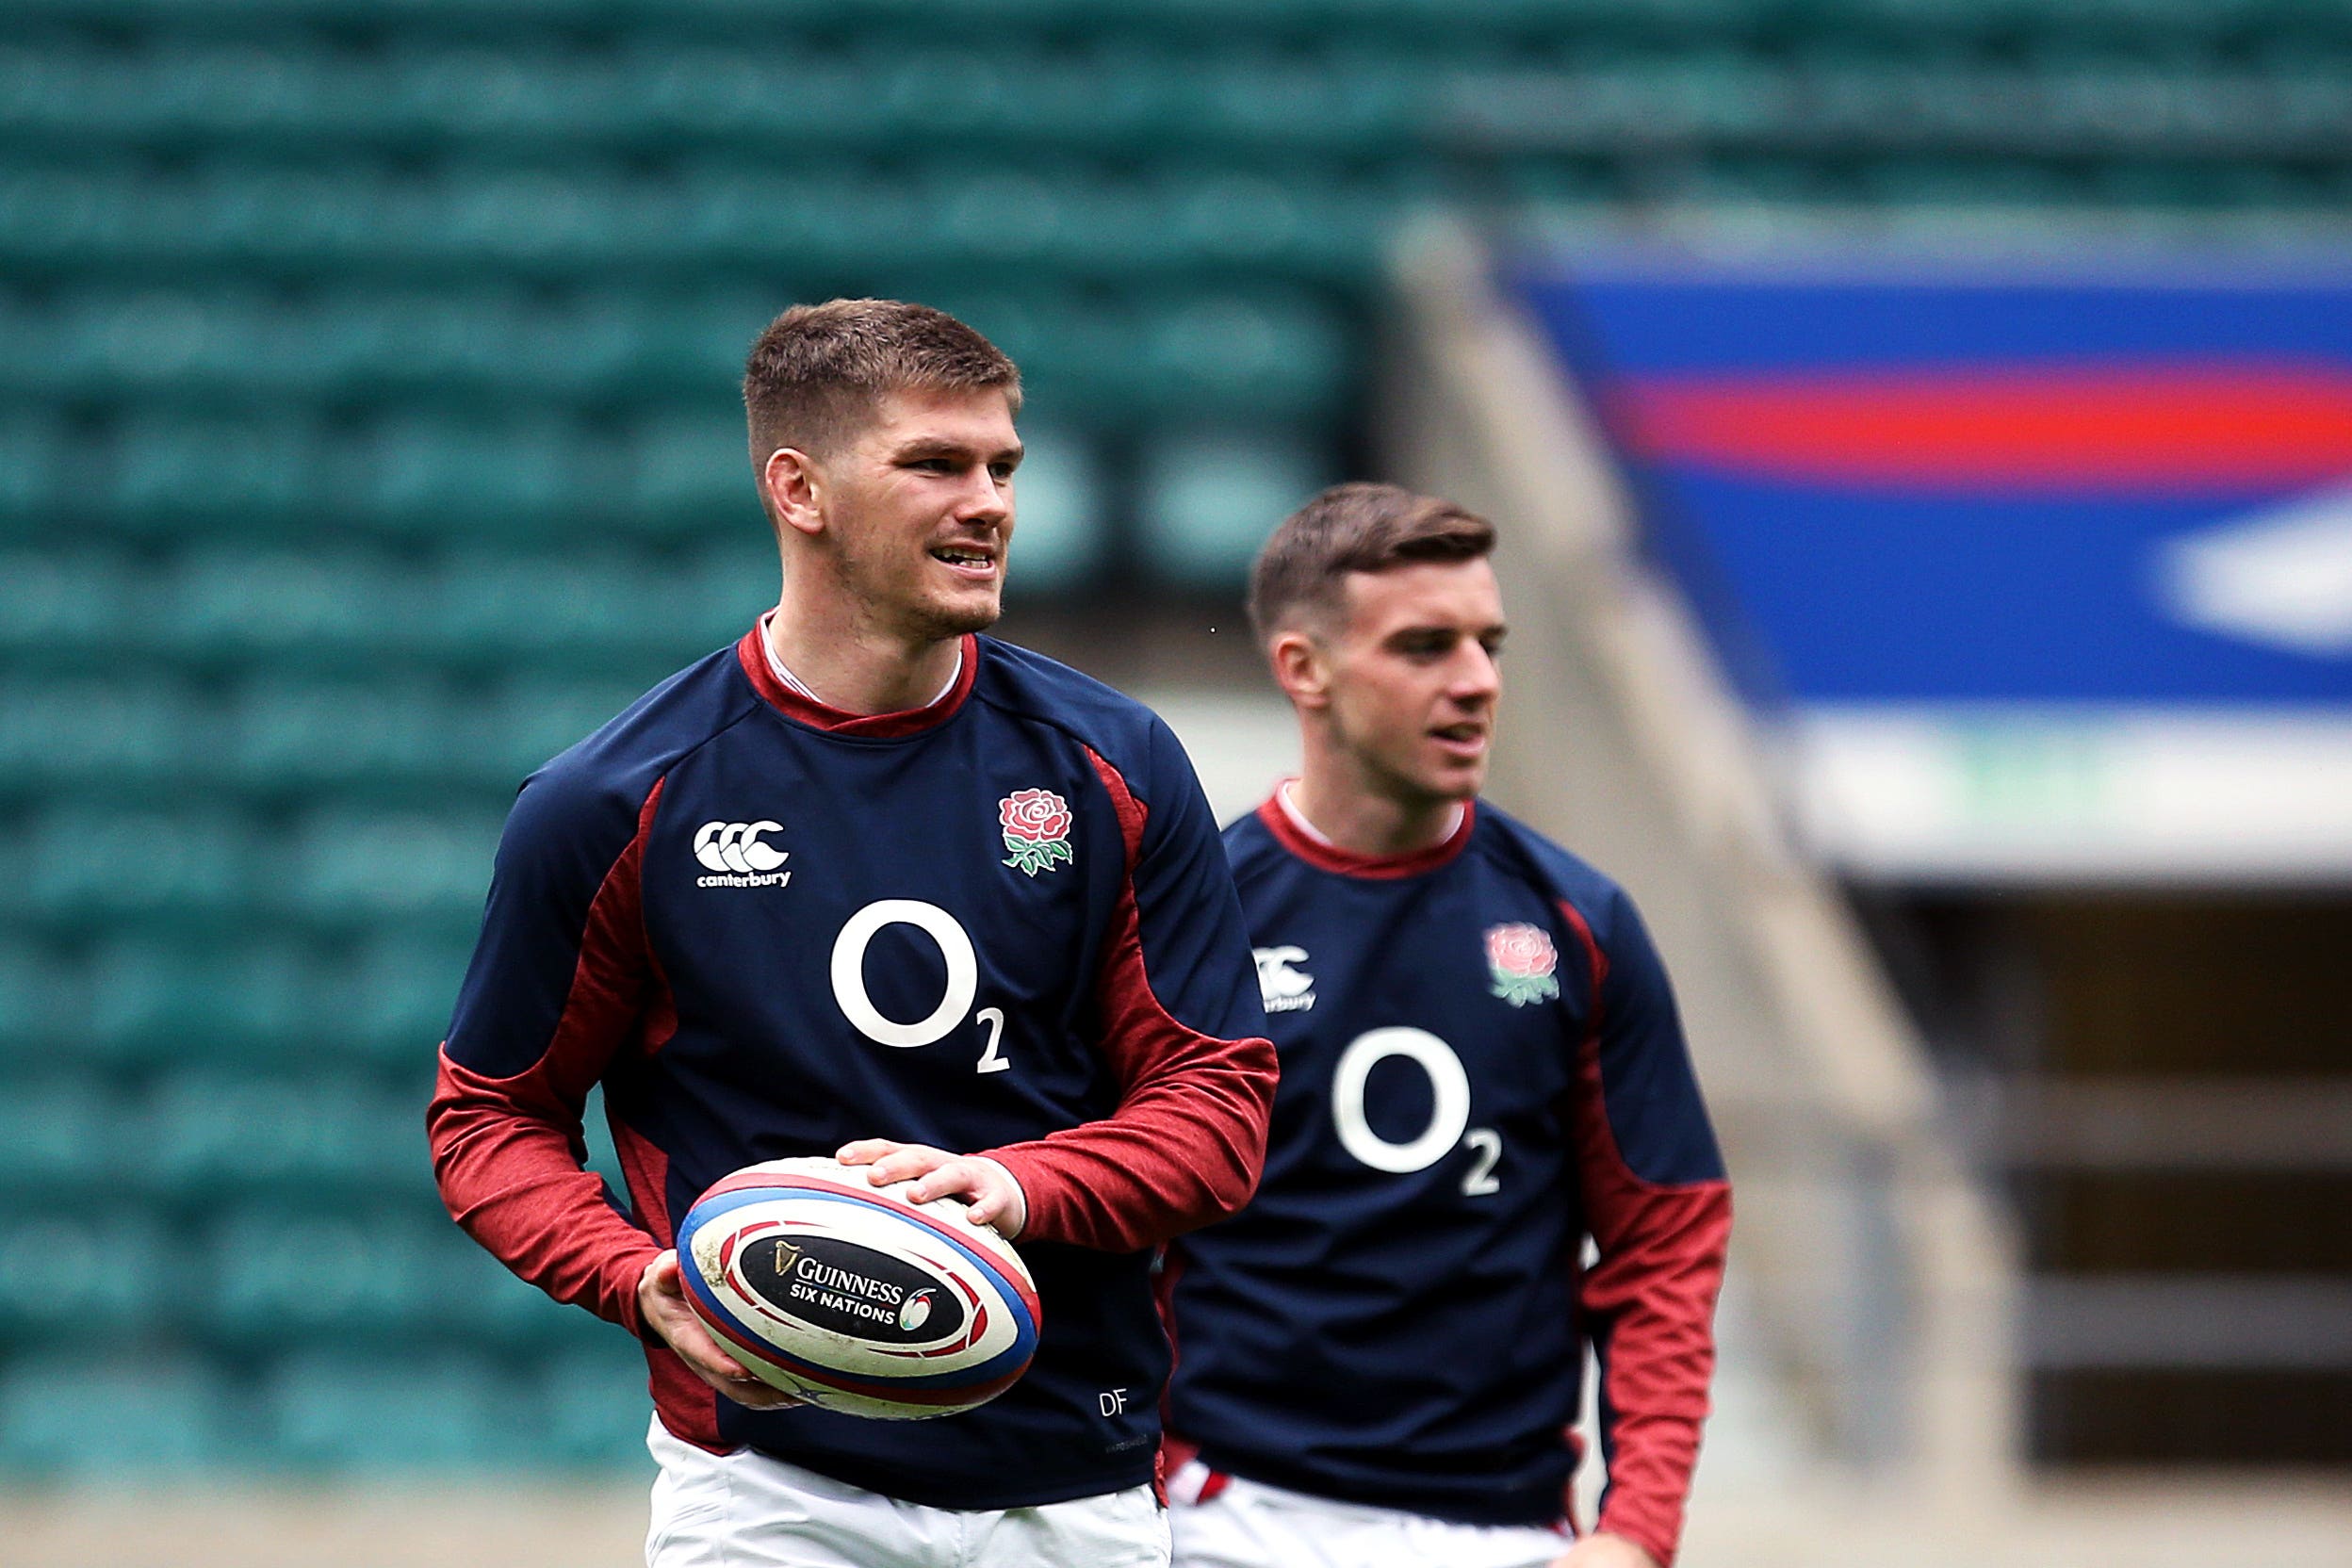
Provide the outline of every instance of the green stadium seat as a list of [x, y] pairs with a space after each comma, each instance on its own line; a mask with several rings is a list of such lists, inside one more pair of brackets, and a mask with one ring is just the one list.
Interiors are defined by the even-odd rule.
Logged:
[[120, 641], [143, 607], [144, 576], [122, 557], [82, 550], [54, 552], [21, 548], [0, 551], [0, 652], [17, 668], [42, 663], [79, 664]]
[[221, 947], [218, 933], [210, 942], [148, 937], [109, 941], [94, 950], [89, 966], [87, 1036], [91, 1050], [107, 1061], [180, 1068], [269, 1064], [316, 1058], [315, 1044], [335, 1016], [312, 956], [280, 938]]
[[[495, 308], [483, 313], [511, 324], [503, 331], [497, 374], [502, 383], [541, 395], [550, 392], [639, 399], [679, 385], [693, 393], [732, 387], [752, 335], [748, 331], [716, 380], [706, 379], [699, 362], [682, 378], [674, 374], [655, 351], [656, 317], [633, 292], [593, 287], [554, 300], [541, 299], [532, 309]], [[722, 405], [733, 410], [734, 399], [722, 396]]]
[[[469, 544], [419, 556], [348, 547], [298, 551], [208, 547], [190, 549], [156, 573], [152, 591], [173, 607], [153, 629], [170, 656], [197, 662], [256, 666], [297, 657], [307, 669], [382, 673], [410, 662], [449, 669], [493, 669], [554, 662], [582, 674], [601, 674], [617, 662], [645, 675], [645, 683], [712, 646], [711, 626], [729, 641], [749, 619], [736, 620], [740, 583], [712, 606], [702, 561], [605, 548], [527, 551]], [[755, 522], [727, 547], [731, 572], [741, 574], [745, 544], [764, 562], [749, 580], [754, 603], [773, 593], [773, 549]], [[7, 632], [7, 591], [0, 587], [0, 638]]]
[[146, 105], [133, 122], [149, 138], [211, 139], [226, 133], [234, 139], [300, 151], [304, 134], [347, 115], [366, 115], [373, 106], [334, 74], [334, 62], [351, 56], [305, 46], [300, 34], [273, 39], [262, 49], [229, 39], [219, 43], [195, 42], [148, 51], [139, 60], [145, 70], [126, 73], [119, 63], [114, 71]]
[[[443, 1217], [430, 1188], [420, 1091], [378, 1102], [373, 1140], [387, 1152], [403, 1143], [402, 1173], [363, 1189], [315, 1168], [268, 1172], [286, 1198], [239, 1204], [213, 1229], [205, 1250], [207, 1292], [196, 1305], [204, 1331], [229, 1348], [348, 1343], [495, 1346], [511, 1354], [593, 1352], [615, 1342], [633, 1357], [635, 1348], [624, 1333], [578, 1308], [562, 1305], [518, 1279]], [[265, 1111], [264, 1128], [274, 1131], [285, 1112]], [[327, 1206], [337, 1193], [351, 1200], [351, 1207]], [[233, 1189], [213, 1186], [216, 1198]]]
[[333, 1197], [339, 1200], [430, 1201], [430, 1175], [422, 1120], [430, 1059], [420, 1055], [417, 1074], [405, 1085], [392, 1086], [354, 1076], [237, 1075], [196, 1068], [162, 1079], [143, 1105], [146, 1168], [156, 1190], [175, 1199], [201, 1199], [239, 1192]]
[[1091, 212], [1097, 192], [1082, 183], [1025, 170], [992, 168], [967, 171], [951, 168], [939, 171], [931, 199], [923, 204], [937, 214], [936, 224], [908, 237], [909, 247], [937, 244], [938, 255], [923, 257], [949, 263], [967, 256], [985, 263], [1046, 266], [1085, 255], [1090, 237], [1111, 230]]
[[1860, 167], [1855, 176], [1859, 188], [1870, 200], [1900, 205], [2054, 207], [2081, 198], [2078, 185], [2062, 172], [2031, 162], [1999, 159], [1969, 161], [1925, 157], [1874, 160]]
[[54, 395], [118, 398], [150, 396], [185, 400], [191, 391], [262, 385], [284, 389], [300, 387], [313, 378], [302, 354], [304, 335], [283, 303], [237, 287], [189, 287], [184, 281], [175, 288], [134, 286], [78, 290], [58, 298], [35, 338], [8, 352], [8, 376], [15, 384]]
[[1124, 314], [1115, 302], [1100, 299], [1080, 301], [1056, 291], [945, 285], [926, 294], [926, 301], [974, 326], [1020, 365], [1024, 385], [1024, 424], [1035, 415], [1036, 383], [1053, 380], [1069, 370], [1062, 349], [1074, 331], [1089, 323], [1098, 326]]
[[742, 40], [715, 45], [706, 39], [642, 35], [622, 41], [612, 58], [611, 121], [625, 121], [639, 137], [659, 143], [752, 145], [777, 139], [793, 146], [855, 144], [871, 137], [888, 119], [885, 94], [838, 52], [818, 45], [761, 54]]
[[[199, 1256], [208, 1264], [198, 1276], [209, 1288], [190, 1303], [204, 1328], [224, 1346], [243, 1350], [340, 1344], [429, 1343], [448, 1319], [451, 1305], [438, 1298], [445, 1271], [435, 1265], [445, 1243], [420, 1213], [374, 1208], [339, 1209], [267, 1206], [237, 1209], [214, 1230]], [[457, 1245], [474, 1245], [444, 1222]]]
[[651, 1410], [645, 1356], [638, 1345], [612, 1330], [606, 1344], [549, 1358], [536, 1379], [535, 1417], [531, 1423], [540, 1461], [559, 1466], [651, 1472], [645, 1443]]
[[85, 258], [100, 228], [118, 226], [122, 216], [121, 182], [85, 183], [71, 170], [50, 167], [0, 167], [0, 258], [22, 265], [72, 265]]
[[75, 1042], [54, 1038], [70, 1015], [57, 961], [31, 943], [0, 936], [0, 1074], [49, 1057], [62, 1045], [70, 1059]]
[[[455, 670], [551, 665], [596, 678], [625, 668], [644, 686], [741, 632], [761, 602], [772, 602], [776, 564], [764, 529], [755, 521], [714, 536], [723, 542], [689, 557], [612, 549], [495, 550], [474, 546], [418, 558], [344, 547], [305, 552], [204, 547], [190, 549], [153, 574], [118, 572], [118, 604], [151, 594], [172, 611], [147, 623], [168, 657], [197, 663], [256, 666], [297, 658], [305, 669], [382, 672], [407, 663]], [[107, 585], [106, 573], [57, 573], [12, 605], [14, 584], [0, 581], [0, 653], [16, 653], [34, 628], [64, 632], [80, 612], [79, 594]], [[36, 578], [48, 563], [30, 557]]]
[[[72, 505], [68, 430], [62, 420], [41, 413], [13, 411], [0, 415], [0, 541], [35, 537], [44, 530], [53, 514]], [[0, 338], [5, 338], [17, 324], [13, 321], [0, 322]]]
[[1155, 191], [1172, 245], [1167, 258], [1194, 270], [1215, 268], [1310, 281], [1367, 286], [1376, 285], [1383, 243], [1394, 216], [1376, 191], [1350, 184], [1299, 177], [1280, 180], [1251, 172], [1171, 177]]
[[129, 421], [118, 432], [105, 464], [106, 482], [97, 501], [111, 527], [129, 535], [178, 539], [197, 525], [214, 532], [273, 531], [314, 521], [330, 507], [322, 436], [304, 420], [212, 417], [180, 412]]
[[434, 1280], [434, 1309], [429, 1317], [433, 1327], [448, 1343], [499, 1348], [513, 1357], [547, 1353], [617, 1351], [643, 1368], [643, 1352], [626, 1332], [577, 1306], [560, 1303], [517, 1277], [456, 1227], [447, 1222], [427, 1231], [417, 1263]]
[[42, 1205], [64, 1196], [119, 1192], [139, 1173], [120, 1162], [137, 1159], [139, 1151], [122, 1136], [127, 1122], [117, 1098], [92, 1078], [63, 1076], [59, 1070], [78, 1065], [71, 1051], [53, 1051], [49, 1060], [33, 1065], [44, 1077], [10, 1081], [0, 1091], [8, 1106], [8, 1134], [0, 1143], [0, 1212], [23, 1220], [43, 1212]]
[[471, 782], [459, 727], [461, 709], [442, 685], [399, 677], [371, 682], [354, 678], [323, 681], [264, 678], [242, 684], [231, 700], [223, 738], [232, 775], [249, 791], [293, 794], [332, 788], [343, 793], [415, 788], [418, 783]]
[[2322, 184], [2291, 170], [2218, 166], [2185, 161], [2175, 163], [2114, 162], [2100, 166], [2089, 175], [2089, 188], [2097, 199], [2128, 206], [2164, 209], [2265, 207], [2273, 209], [2315, 208], [2328, 204], [2332, 194]]
[[565, 647], [641, 645], [655, 639], [673, 582], [665, 574], [612, 555], [590, 557], [571, 553], [559, 557], [474, 552], [449, 561], [433, 586], [429, 616], [411, 629], [449, 650], [470, 650], [486, 662], [503, 662]]
[[107, 679], [85, 675], [60, 678], [0, 678], [0, 788], [14, 793], [30, 786], [64, 790], [85, 799], [99, 792], [147, 790], [161, 778], [204, 771], [204, 710], [182, 685], [152, 679]]
[[1133, 407], [1130, 387], [1136, 378], [1136, 311], [1127, 299], [966, 288], [940, 294], [941, 307], [974, 324], [1021, 366], [1024, 387], [1023, 423], [1077, 430], [1121, 423], [1120, 413]]
[[374, 926], [386, 920], [466, 929], [478, 924], [503, 814], [485, 812], [452, 815], [322, 810], [305, 819], [291, 836], [289, 862], [276, 891], [284, 909], [323, 929]]
[[371, 939], [321, 981], [333, 1002], [330, 1035], [358, 1060], [430, 1074], [439, 1042], [444, 1038], [471, 948], [463, 935], [440, 941], [396, 936]]
[[600, 471], [603, 449], [563, 423], [553, 420], [410, 418], [372, 431], [357, 465], [358, 482], [346, 495], [352, 512], [386, 531], [469, 539], [544, 536], [558, 531], [611, 487]]
[[368, 236], [381, 254], [409, 262], [512, 266], [527, 271], [581, 275], [587, 259], [647, 261], [678, 255], [674, 231], [665, 224], [667, 188], [657, 197], [645, 184], [616, 168], [455, 167], [421, 181], [388, 181], [379, 198], [389, 209], [415, 215], [402, 233]]
[[54, 808], [36, 819], [25, 841], [24, 875], [12, 886], [0, 886], [0, 918], [11, 911], [61, 927], [100, 926], [122, 921], [208, 921], [233, 914], [244, 906], [256, 874], [255, 844], [241, 822], [211, 812], [168, 813], [150, 808], [108, 809], [74, 806]]
[[748, 350], [760, 330], [792, 300], [808, 297], [811, 291], [795, 286], [789, 279], [776, 278], [767, 288], [741, 292], [716, 287], [702, 292], [656, 294], [645, 299], [637, 350], [629, 370], [632, 388], [650, 394], [678, 394], [710, 400], [710, 416], [725, 429], [741, 414], [731, 396], [742, 377]]
[[238, 1457], [242, 1446], [224, 1382], [211, 1368], [191, 1359], [147, 1353], [95, 1364], [85, 1354], [29, 1357], [0, 1369], [0, 1471], [84, 1482], [182, 1475]]
[[[0, 1220], [0, 1344], [53, 1348], [63, 1345], [121, 1346], [153, 1331], [173, 1308], [179, 1251], [151, 1217], [138, 1212], [28, 1213], [21, 1200], [10, 1202], [11, 1217]], [[88, 1174], [98, 1192], [120, 1192], [122, 1177], [101, 1167]]]
[[1670, 193], [1675, 201], [1686, 204], [1723, 208], [1781, 205], [1805, 205], [1837, 199], [1838, 194], [1816, 161], [1799, 156], [1743, 156], [1707, 159], [1677, 172]]
[[764, 529], [737, 411], [711, 409], [651, 415], [634, 423], [621, 438], [622, 472], [608, 506], [629, 531], [655, 535], [691, 535], [727, 529]]
[[431, 194], [368, 170], [237, 162], [221, 161], [183, 180], [167, 176], [140, 181], [126, 193], [138, 208], [136, 221], [116, 247], [117, 263], [137, 267], [199, 265], [250, 270], [257, 275], [395, 260], [423, 245], [430, 255], [435, 212]]
[[[586, 681], [546, 676], [519, 678], [501, 683], [474, 709], [466, 733], [466, 748], [485, 777], [511, 789], [548, 760], [603, 726], [642, 696], [645, 687], [636, 680]], [[751, 613], [746, 610], [742, 626], [748, 628]], [[726, 630], [713, 627], [721, 638]]]
[[532, 366], [538, 376], [521, 371], [514, 339], [535, 307], [528, 295], [500, 290], [443, 291], [399, 284], [379, 289], [347, 288], [318, 299], [305, 314], [303, 337], [314, 361], [309, 384], [318, 393], [381, 396], [387, 388], [427, 394], [452, 388], [512, 387], [518, 379], [544, 385], [544, 373], [556, 368]]
[[1109, 541], [1109, 504], [1098, 457], [1086, 437], [1074, 432], [1032, 428], [1023, 432], [1025, 455], [1016, 480], [1016, 530], [1008, 588], [1020, 595], [1065, 592], [1087, 580], [1105, 561]]
[[1242, 584], [1255, 552], [1272, 528], [1330, 480], [1324, 444], [1300, 432], [1210, 430], [1159, 442], [1146, 454], [1140, 519], [1146, 547], [1156, 568], [1177, 581], [1232, 592]]
[[[229, 106], [219, 91], [205, 93], [201, 88], [235, 72], [235, 80], [219, 82], [220, 88], [242, 90], [247, 105], [267, 111], [267, 84], [257, 78], [279, 58], [275, 51], [182, 51], [176, 58], [158, 50], [109, 48], [70, 34], [14, 50], [0, 65], [0, 76], [15, 95], [19, 130], [41, 133], [44, 140], [65, 145], [203, 131], [204, 98], [214, 98], [218, 108]], [[174, 78], [166, 68], [181, 66], [183, 74]]]
[[463, 137], [469, 145], [496, 145], [502, 141], [573, 141], [610, 129], [609, 115], [619, 84], [596, 58], [567, 50], [511, 45], [498, 49], [410, 46], [379, 59], [348, 57], [320, 62], [320, 70], [340, 85], [363, 86], [373, 90], [367, 110], [374, 128], [417, 137], [437, 134]]
[[[1168, 277], [1183, 277], [1233, 266], [1233, 257], [1204, 254], [1198, 236], [1187, 230], [1164, 188], [1166, 179], [1152, 185], [1099, 181], [1060, 193], [1061, 204], [1069, 209], [1064, 249], [1047, 261], [1062, 263], [1055, 270], [1068, 270], [1070, 286], [1083, 286], [1102, 279], [1116, 279], [1154, 290]], [[1273, 255], [1283, 237], [1276, 234], [1265, 250]]]
[[1411, 59], [1357, 52], [1305, 59], [1267, 57], [1219, 60], [1210, 70], [1194, 69], [1181, 106], [1189, 134], [1253, 150], [1269, 145], [1353, 157], [1380, 156], [1406, 150], [1420, 122], [1432, 74]]
[[[1042, 146], [1137, 158], [1152, 158], [1200, 127], [1185, 112], [1186, 82], [1181, 55], [1173, 68], [1164, 44], [1112, 37], [1093, 39], [1082, 51], [992, 50], [986, 112], [973, 133], [1008, 147]], [[922, 96], [914, 95], [899, 104], [899, 137], [920, 142]], [[938, 51], [928, 63], [935, 79], [952, 74], [960, 61], [979, 52], [951, 48]], [[918, 87], [910, 77], [894, 84], [903, 92]]]
[[0, 344], [0, 387], [99, 397], [182, 399], [198, 390], [281, 398], [380, 400], [384, 397], [522, 391], [533, 399], [637, 392], [647, 331], [645, 313], [631, 297], [604, 292], [551, 300], [529, 291], [475, 285], [437, 289], [403, 280], [381, 286], [341, 284], [282, 300], [216, 287], [90, 286], [62, 298], [46, 313], [20, 309], [24, 340]]
[[353, 552], [270, 552], [226, 547], [198, 547], [178, 558], [161, 576], [160, 591], [175, 611], [155, 629], [171, 653], [183, 657], [282, 658], [330, 644], [392, 634], [406, 622], [414, 578], [400, 574], [390, 561]]
[[783, 174], [767, 166], [727, 161], [696, 162], [680, 172], [663, 215], [675, 225], [662, 249], [679, 258], [701, 257], [705, 265], [737, 267], [773, 262], [804, 273], [852, 269], [863, 272], [903, 262], [931, 228], [902, 175], [855, 166], [831, 168], [822, 175]]
[[263, 1401], [263, 1424], [275, 1462], [302, 1469], [359, 1473], [414, 1470], [478, 1471], [483, 1465], [509, 1464], [527, 1437], [524, 1405], [496, 1364], [486, 1358], [451, 1354], [427, 1360], [392, 1362], [348, 1352], [321, 1350], [287, 1357], [267, 1380]]
[[[683, 567], [673, 590], [677, 597], [669, 610], [680, 633], [676, 644], [689, 659], [736, 642], [776, 599], [778, 573], [774, 541], [766, 528], [735, 530], [704, 545]], [[657, 678], [669, 673], [676, 664], [657, 671]]]
[[1214, 296], [1183, 302], [1157, 316], [1149, 324], [1138, 360], [1138, 373], [1155, 392], [1152, 400], [1161, 411], [1195, 420], [1235, 417], [1250, 413], [1286, 416], [1331, 415], [1347, 396], [1348, 359], [1346, 336], [1335, 320], [1309, 301]]
[[1174, 308], [1165, 289], [1150, 289], [1151, 306], [1119, 295], [967, 286], [936, 293], [941, 307], [973, 323], [1021, 367], [1024, 387], [1023, 428], [1089, 432], [1125, 427], [1152, 406], [1157, 392], [1143, 363], [1143, 325], [1158, 311]]

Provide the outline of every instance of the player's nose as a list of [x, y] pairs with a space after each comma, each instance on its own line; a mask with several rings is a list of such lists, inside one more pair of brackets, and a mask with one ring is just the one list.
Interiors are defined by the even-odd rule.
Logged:
[[1013, 493], [1010, 478], [999, 478], [984, 466], [975, 466], [958, 497], [956, 514], [960, 520], [995, 526], [1009, 523], [1013, 509]]
[[1447, 694], [1464, 705], [1482, 706], [1493, 702], [1499, 694], [1499, 667], [1495, 659], [1484, 646], [1475, 642], [1465, 642], [1456, 662]]

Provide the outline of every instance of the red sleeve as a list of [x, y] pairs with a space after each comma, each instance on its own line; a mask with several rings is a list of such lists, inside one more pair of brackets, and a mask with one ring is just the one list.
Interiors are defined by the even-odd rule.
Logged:
[[[1719, 1172], [1688, 1181], [1647, 1181], [1633, 1168], [1611, 1115], [1611, 1094], [1628, 1081], [1648, 1093], [1649, 1102], [1625, 1118], [1658, 1147], [1703, 1140], [1702, 1159], [1715, 1157], [1664, 977], [1637, 925], [1631, 931], [1630, 975], [1611, 977], [1609, 961], [1574, 906], [1561, 905], [1591, 962], [1592, 1007], [1573, 1098], [1574, 1127], [1586, 1218], [1598, 1256], [1582, 1280], [1578, 1307], [1596, 1351], [1609, 1482], [1596, 1528], [1628, 1538], [1665, 1566], [1675, 1558], [1715, 1363], [1712, 1316], [1723, 1272], [1731, 1216], [1729, 1185]], [[1682, 1123], [1669, 1134], [1653, 1132], [1662, 1121]]]
[[561, 897], [534, 884], [533, 868], [502, 850], [500, 874], [507, 897], [495, 886], [483, 940], [442, 1054], [427, 1123], [437, 1183], [450, 1215], [473, 1238], [524, 1279], [561, 1301], [580, 1304], [635, 1333], [643, 1332], [635, 1291], [643, 1269], [662, 1246], [613, 1206], [601, 1177], [586, 1168], [582, 1117], [586, 1097], [617, 1049], [637, 1036], [655, 990], [641, 914], [639, 873], [645, 830], [662, 792], [657, 783], [639, 810], [635, 833], [595, 887], [567, 985], [544, 1049], [519, 1072], [496, 1077], [461, 1058], [514, 1051], [511, 1039], [471, 1050], [477, 1021], [495, 1021], [505, 1031], [517, 1027], [514, 996], [531, 990], [527, 974], [503, 972], [547, 948], [545, 929], [514, 935], [497, 930], [502, 922], [562, 922]]
[[[1109, 1117], [1025, 1143], [982, 1152], [1003, 1163], [1021, 1184], [1029, 1211], [1021, 1236], [1115, 1251], [1139, 1250], [1237, 1211], [1251, 1196], [1262, 1169], [1277, 1070], [1272, 1043], [1259, 1035], [1220, 1036], [1190, 1027], [1172, 1015], [1153, 983], [1156, 972], [1186, 994], [1185, 1008], [1216, 1006], [1216, 1017], [1231, 1019], [1236, 996], [1254, 1008], [1257, 993], [1238, 902], [1204, 805], [1146, 852], [1147, 811], [1114, 767], [1098, 755], [1093, 760], [1121, 821], [1127, 864], [1097, 984], [1104, 1053], [1120, 1087], [1119, 1102]], [[1156, 927], [1184, 933], [1163, 949], [1160, 970], [1146, 965], [1146, 917]]]

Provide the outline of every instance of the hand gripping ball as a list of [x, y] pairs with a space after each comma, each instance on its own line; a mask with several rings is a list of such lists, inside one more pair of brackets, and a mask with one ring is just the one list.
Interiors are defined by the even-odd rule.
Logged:
[[755, 1164], [714, 1184], [685, 1215], [677, 1241], [689, 1304], [725, 1350], [753, 1375], [820, 1408], [879, 1419], [923, 1419], [953, 1414], [987, 1403], [1021, 1377], [1035, 1353], [1041, 1320], [1034, 1282], [1013, 1246], [990, 1228], [971, 1222], [962, 1202], [946, 1198], [918, 1204], [906, 1196], [909, 1183], [874, 1188], [864, 1171], [826, 1158], [796, 1158]]

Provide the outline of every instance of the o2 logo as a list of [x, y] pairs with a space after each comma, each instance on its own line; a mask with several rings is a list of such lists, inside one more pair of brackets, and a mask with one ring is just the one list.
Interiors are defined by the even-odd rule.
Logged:
[[[1332, 1109], [1335, 1131], [1348, 1152], [1367, 1167], [1396, 1175], [1425, 1170], [1457, 1147], [1471, 1148], [1476, 1158], [1460, 1189], [1466, 1196], [1487, 1196], [1500, 1190], [1494, 1172], [1502, 1152], [1500, 1135], [1492, 1128], [1468, 1128], [1471, 1094], [1467, 1074], [1456, 1052], [1440, 1037], [1419, 1028], [1394, 1026], [1372, 1030], [1353, 1039], [1341, 1054], [1332, 1078]], [[1373, 1068], [1394, 1056], [1413, 1061], [1429, 1078], [1432, 1098], [1429, 1120], [1418, 1135], [1401, 1143], [1387, 1140], [1369, 1125], [1364, 1113], [1364, 1089]]]
[[[917, 1049], [939, 1041], [964, 1021], [977, 994], [978, 970], [976, 952], [967, 932], [952, 915], [936, 906], [919, 900], [889, 899], [869, 904], [853, 914], [837, 937], [830, 958], [830, 978], [835, 998], [844, 1017], [865, 1037], [886, 1047]], [[946, 965], [944, 994], [930, 1014], [910, 1023], [890, 1020], [876, 1007], [866, 987], [863, 971], [867, 949], [878, 932], [895, 923], [914, 926], [935, 941]], [[1006, 1070], [1013, 1065], [1001, 1052], [1005, 1015], [1000, 1007], [987, 1007], [971, 1016], [989, 1032], [975, 1071], [984, 1074]]]

